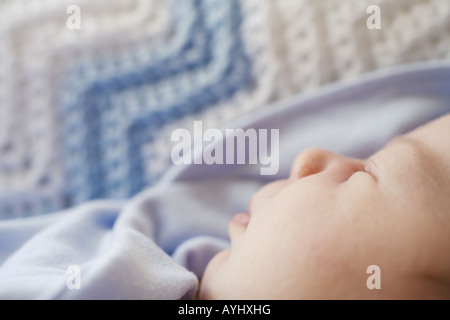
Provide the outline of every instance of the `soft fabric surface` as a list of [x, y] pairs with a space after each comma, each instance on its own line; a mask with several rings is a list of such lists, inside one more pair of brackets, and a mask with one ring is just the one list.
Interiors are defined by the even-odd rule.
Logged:
[[388, 72], [383, 71], [365, 76], [353, 82], [328, 86], [312, 94], [296, 96], [258, 110], [235, 122], [227, 124], [224, 128], [280, 129], [280, 170], [276, 176], [260, 176], [259, 165], [184, 165], [171, 168], [158, 183], [145, 189], [129, 200], [100, 200], [87, 202], [68, 210], [40, 216], [0, 221], [0, 299], [192, 299], [206, 265], [214, 254], [228, 246], [227, 225], [233, 214], [244, 211], [252, 194], [267, 181], [287, 176], [290, 165], [296, 154], [308, 146], [318, 146], [349, 156], [366, 157], [376, 151], [395, 135], [406, 132], [440, 115], [450, 112], [450, 63], [430, 63], [405, 66]]
[[[94, 199], [129, 199], [144, 189], [155, 184], [170, 166], [170, 135], [175, 128], [191, 128], [193, 120], [202, 120], [205, 128], [219, 128], [240, 117], [278, 101], [303, 93], [311, 93], [326, 84], [354, 79], [372, 70], [385, 70], [407, 63], [450, 59], [450, 2], [446, 0], [228, 0], [1, 0], [0, 5], [0, 220], [38, 215], [73, 207]], [[372, 5], [380, 6], [381, 30], [367, 29], [368, 9]], [[69, 29], [77, 18], [72, 16], [74, 6], [80, 10], [80, 29]]]

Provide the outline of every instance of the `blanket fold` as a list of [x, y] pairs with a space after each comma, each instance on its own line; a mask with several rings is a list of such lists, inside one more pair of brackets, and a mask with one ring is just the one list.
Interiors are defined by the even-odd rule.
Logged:
[[159, 183], [128, 200], [100, 200], [86, 203], [70, 209], [43, 216], [0, 221], [0, 299], [192, 299], [207, 263], [216, 253], [228, 247], [227, 225], [234, 214], [245, 211], [251, 196], [266, 182], [287, 176], [291, 163], [299, 151], [310, 146], [326, 148], [341, 154], [364, 158], [377, 150], [393, 137], [450, 111], [450, 65], [446, 63], [423, 63], [371, 74], [353, 82], [331, 85], [313, 94], [298, 96], [263, 109], [223, 128], [274, 128], [280, 130], [280, 170], [275, 176], [260, 176], [260, 165], [199, 165], [173, 166]]

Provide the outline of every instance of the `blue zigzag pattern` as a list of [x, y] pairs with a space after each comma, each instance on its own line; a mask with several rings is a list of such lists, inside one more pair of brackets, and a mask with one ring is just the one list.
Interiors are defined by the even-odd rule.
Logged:
[[[176, 24], [174, 34], [169, 41], [147, 50], [148, 60], [145, 64], [135, 63], [132, 70], [123, 67], [122, 59], [131, 59], [122, 55], [112, 60], [116, 71], [101, 72], [107, 69], [104, 61], [99, 60], [79, 65], [66, 90], [62, 110], [66, 131], [65, 135], [67, 172], [67, 205], [72, 206], [89, 200], [101, 198], [124, 198], [132, 196], [155, 181], [145, 175], [144, 164], [145, 160], [141, 154], [142, 146], [151, 141], [161, 127], [188, 115], [195, 114], [231, 97], [234, 93], [247, 87], [250, 81], [251, 65], [245, 54], [239, 31], [241, 20], [241, 8], [238, 0], [171, 0]], [[129, 108], [124, 97], [135, 96], [137, 107]], [[84, 72], [90, 68], [101, 71], [91, 79]]]

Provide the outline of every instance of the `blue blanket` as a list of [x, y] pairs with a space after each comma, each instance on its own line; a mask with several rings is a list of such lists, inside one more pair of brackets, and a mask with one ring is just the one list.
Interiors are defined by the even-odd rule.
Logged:
[[223, 130], [237, 128], [280, 129], [279, 169], [276, 175], [264, 176], [260, 174], [261, 164], [212, 165], [198, 164], [173, 166], [157, 184], [144, 190], [129, 200], [102, 200], [88, 201], [69, 209], [42, 216], [0, 221], [0, 299], [192, 299], [205, 266], [214, 254], [228, 246], [227, 225], [233, 215], [244, 210], [252, 194], [263, 184], [274, 179], [286, 177], [291, 163], [298, 152], [310, 146], [322, 147], [344, 155], [366, 157], [381, 148], [389, 139], [450, 111], [450, 63], [424, 63], [410, 65], [366, 75], [354, 81], [330, 85], [314, 93], [296, 96], [259, 110], [225, 126]]

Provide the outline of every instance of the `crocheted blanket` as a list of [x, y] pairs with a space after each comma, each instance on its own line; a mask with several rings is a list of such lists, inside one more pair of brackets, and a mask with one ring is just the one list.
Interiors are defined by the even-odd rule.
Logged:
[[277, 101], [298, 94], [310, 92], [328, 83], [350, 80], [370, 71], [419, 61], [450, 60], [450, 2], [446, 0], [320, 0], [32, 0], [2, 0], [0, 4], [0, 219], [23, 217], [53, 212], [95, 199], [127, 199], [155, 183], [172, 164], [171, 157], [171, 133], [178, 128], [192, 128], [195, 120], [202, 121], [203, 128], [220, 128], [230, 121]]

